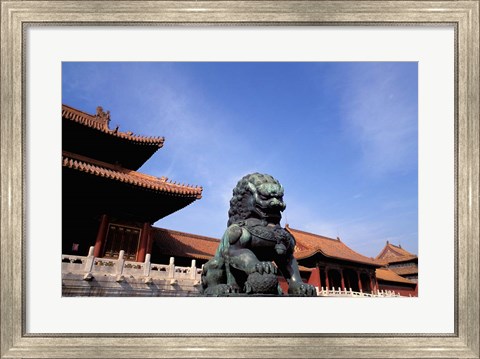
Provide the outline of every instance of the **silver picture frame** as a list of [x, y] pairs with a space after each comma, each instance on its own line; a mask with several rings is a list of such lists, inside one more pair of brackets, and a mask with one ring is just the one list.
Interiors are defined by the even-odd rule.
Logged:
[[[1, 201], [1, 280], [0, 285], [1, 313], [1, 358], [208, 358], [213, 357], [256, 358], [480, 358], [479, 307], [480, 303], [479, 200], [480, 125], [479, 116], [479, 0], [463, 1], [222, 1], [47, 1], [1, 1], [1, 125], [0, 129]], [[32, 24], [67, 26], [72, 24], [93, 26], [166, 25], [172, 26], [215, 25], [356, 26], [426, 26], [449, 25], [455, 27], [455, 225], [455, 329], [453, 334], [244, 334], [94, 334], [32, 334], [26, 332], [25, 317], [26, 294], [25, 277], [25, 202], [25, 29]]]

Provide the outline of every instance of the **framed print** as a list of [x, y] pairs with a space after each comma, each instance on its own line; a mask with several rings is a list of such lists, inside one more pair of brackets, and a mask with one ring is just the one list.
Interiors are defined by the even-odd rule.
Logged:
[[[245, 2], [215, 1], [91, 2], [69, 1], [2, 1], [1, 114], [1, 356], [6, 358], [25, 357], [141, 357], [150, 358], [173, 357], [450, 357], [479, 358], [479, 348], [479, 118], [479, 1], [398, 2], [394, 1], [251, 1]], [[176, 63], [207, 64], [201, 69], [211, 83], [215, 77], [209, 63], [327, 63], [375, 63], [399, 62], [417, 64], [418, 78], [418, 241], [420, 289], [417, 298], [167, 298], [65, 298], [59, 285], [62, 202], [62, 185], [58, 158], [62, 150], [60, 116], [63, 63], [163, 63], [173, 72]], [[104, 226], [110, 256], [144, 261], [148, 227], [114, 222]], [[119, 91], [111, 83], [84, 76], [80, 68], [71, 67], [71, 88], [76, 90], [73, 81], [83, 81], [85, 91]], [[133, 249], [119, 255], [112, 238], [127, 232]], [[150, 97], [162, 111], [169, 104], [137, 86], [138, 98]], [[201, 124], [213, 142], [220, 132], [213, 121]], [[109, 108], [96, 110], [95, 121], [110, 120]], [[83, 245], [80, 234], [78, 239], [66, 245], [73, 254]], [[125, 104], [133, 86], [124, 86]], [[301, 129], [302, 113], [296, 106], [297, 121]], [[289, 71], [283, 66], [276, 76], [277, 80]], [[381, 141], [394, 141], [379, 130]], [[229, 73], [219, 83], [228, 88]], [[313, 127], [303, 120], [303, 133]], [[247, 104], [247, 96], [237, 102]]]

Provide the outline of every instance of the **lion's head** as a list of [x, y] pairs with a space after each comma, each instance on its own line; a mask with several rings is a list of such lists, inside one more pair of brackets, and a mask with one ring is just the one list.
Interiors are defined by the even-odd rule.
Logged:
[[230, 201], [230, 205], [228, 226], [239, 221], [252, 217], [266, 220], [272, 223], [279, 223], [281, 218], [281, 212], [285, 210], [286, 206], [283, 200], [284, 190], [280, 183], [274, 178], [267, 174], [254, 173], [245, 176], [239, 181], [233, 191], [233, 196]]

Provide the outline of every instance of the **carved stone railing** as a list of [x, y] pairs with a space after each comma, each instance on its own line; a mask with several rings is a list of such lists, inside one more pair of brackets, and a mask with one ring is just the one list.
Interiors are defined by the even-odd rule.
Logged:
[[143, 279], [145, 283], [150, 283], [155, 279], [162, 279], [169, 280], [172, 285], [177, 283], [180, 280], [193, 280], [195, 286], [200, 284], [202, 268], [196, 268], [196, 261], [192, 260], [191, 267], [186, 267], [176, 266], [172, 256], [168, 265], [162, 264], [155, 264], [150, 262], [150, 254], [146, 255], [145, 262], [140, 262], [126, 261], [124, 258], [124, 250], [120, 251], [118, 259], [98, 258], [93, 256], [94, 247], [90, 247], [88, 256], [62, 255], [62, 273], [67, 273], [82, 274], [84, 280], [92, 280], [95, 276], [108, 275], [115, 275], [117, 283], [125, 280], [125, 276]]
[[[126, 277], [135, 278], [140, 278], [145, 284], [150, 284], [155, 280], [166, 280], [170, 285], [174, 286], [180, 282], [193, 284], [196, 288], [200, 287], [202, 268], [196, 268], [196, 261], [193, 259], [190, 267], [175, 266], [175, 258], [171, 256], [169, 264], [155, 264], [150, 262], [150, 254], [146, 255], [145, 262], [140, 262], [126, 261], [124, 258], [124, 250], [120, 251], [118, 259], [100, 258], [94, 257], [94, 247], [90, 247], [88, 256], [62, 255], [62, 273], [81, 274], [84, 281], [90, 281], [94, 278], [106, 275], [115, 276], [115, 282], [124, 282]], [[324, 297], [400, 297], [401, 295], [392, 291], [387, 291], [381, 290], [375, 293], [356, 292], [351, 289], [331, 288], [317, 287], [317, 295]]]
[[347, 290], [346, 288], [342, 290], [341, 288], [323, 288], [325, 287], [317, 288], [317, 296], [344, 297], [401, 297], [400, 294], [393, 291], [387, 291], [381, 290], [375, 293], [366, 293], [361, 291], [359, 292], [353, 291], [351, 288]]

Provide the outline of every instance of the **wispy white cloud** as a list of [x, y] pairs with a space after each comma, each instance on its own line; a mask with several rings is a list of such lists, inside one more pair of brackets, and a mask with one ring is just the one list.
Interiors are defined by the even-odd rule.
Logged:
[[[332, 238], [340, 237], [342, 241], [354, 250], [364, 255], [374, 257], [378, 254], [388, 240], [393, 243], [402, 244], [406, 249], [417, 253], [417, 232], [406, 232], [402, 224], [410, 218], [415, 218], [416, 212], [401, 203], [393, 203], [384, 207], [371, 208], [366, 212], [352, 211], [347, 207], [339, 211], [331, 210], [327, 203], [315, 203], [289, 196], [287, 191], [287, 206], [282, 223], [288, 223], [291, 227]], [[408, 225], [407, 229], [412, 227]]]
[[[184, 209], [158, 222], [158, 226], [211, 236], [220, 236], [225, 229], [232, 192], [239, 179], [245, 175], [256, 171], [248, 159], [253, 158], [253, 146], [249, 144], [248, 139], [233, 132], [228, 124], [231, 121], [236, 121], [235, 114], [231, 114], [213, 99], [209, 98], [179, 74], [180, 80], [176, 82], [177, 73], [169, 72], [170, 80], [164, 83], [151, 84], [147, 93], [138, 93], [139, 100], [146, 105], [141, 116], [144, 120], [143, 127], [153, 134], [161, 134], [166, 137], [165, 146], [145, 164], [141, 170], [159, 176], [163, 175], [180, 182], [189, 182], [204, 186], [204, 197]], [[150, 109], [153, 102], [156, 108]]]
[[393, 70], [389, 71], [372, 71], [361, 74], [361, 81], [356, 81], [354, 77], [342, 99], [344, 130], [350, 141], [358, 146], [362, 156], [360, 165], [369, 173], [373, 175], [380, 175], [400, 173], [410, 170], [416, 165], [417, 147], [417, 113], [416, 106], [412, 104], [411, 99], [406, 100], [411, 94], [403, 93], [404, 89], [395, 84], [400, 80]]

